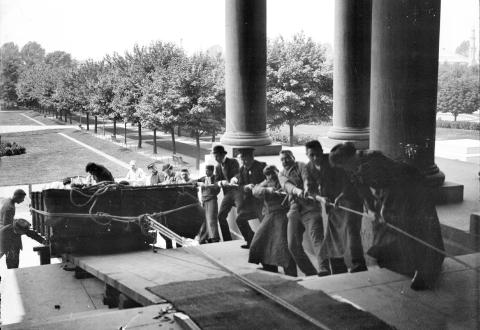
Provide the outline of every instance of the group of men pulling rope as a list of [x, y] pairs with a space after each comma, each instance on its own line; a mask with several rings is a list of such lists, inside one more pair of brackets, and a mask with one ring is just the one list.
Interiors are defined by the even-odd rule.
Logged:
[[[217, 163], [213, 172], [211, 166], [207, 171], [207, 175], [202, 181], [208, 183], [202, 187], [203, 204], [205, 208], [207, 220], [200, 233], [200, 241], [215, 242], [219, 240], [218, 225], [224, 241], [232, 239], [226, 218], [232, 207], [236, 206], [237, 214], [236, 223], [246, 243], [241, 248], [249, 248], [249, 262], [262, 264], [265, 270], [278, 272], [278, 266], [282, 266], [286, 275], [297, 276], [297, 266], [305, 274], [323, 276], [347, 272], [345, 256], [350, 255], [350, 272], [367, 271], [360, 234], [362, 217], [366, 208], [374, 220], [373, 227], [373, 243], [367, 254], [375, 258], [379, 265], [412, 277], [411, 289], [418, 290], [431, 288], [440, 272], [445, 254], [439, 223], [433, 199], [433, 191], [419, 171], [405, 163], [392, 160], [377, 151], [357, 151], [352, 143], [340, 144], [334, 147], [329, 155], [324, 153], [321, 145], [317, 140], [306, 143], [307, 164], [296, 161], [292, 151], [286, 150], [280, 151], [281, 170], [254, 159], [254, 148], [245, 148], [238, 150], [240, 163], [235, 159], [227, 157], [223, 146], [215, 146], [212, 152]], [[304, 231], [312, 243], [318, 263], [318, 270], [305, 252], [302, 244]], [[224, 196], [217, 214], [216, 189], [223, 189]], [[261, 223], [255, 234], [251, 229], [248, 220], [258, 218]], [[322, 203], [327, 216], [325, 229], [322, 217]]]
[[[202, 226], [197, 237], [201, 244], [232, 239], [227, 217], [232, 207], [236, 208], [236, 223], [246, 243], [240, 247], [249, 249], [249, 262], [262, 264], [264, 270], [277, 272], [280, 265], [286, 275], [297, 276], [297, 267], [305, 274], [322, 276], [348, 272], [345, 256], [350, 256], [350, 272], [367, 271], [360, 233], [362, 216], [368, 211], [373, 220], [373, 242], [368, 254], [376, 259], [379, 265], [412, 277], [411, 289], [418, 290], [431, 288], [440, 272], [445, 254], [438, 218], [432, 198], [434, 194], [424, 177], [418, 170], [402, 162], [397, 162], [376, 151], [357, 151], [352, 143], [339, 144], [332, 149], [329, 155], [324, 153], [320, 143], [315, 140], [307, 143], [305, 147], [308, 163], [297, 162], [291, 150], [280, 151], [281, 171], [275, 166], [254, 160], [254, 148], [242, 148], [237, 151], [240, 162], [229, 156], [221, 144], [214, 147], [212, 153], [217, 164], [206, 166], [206, 175], [196, 180], [187, 178], [186, 182], [200, 186], [206, 221]], [[114, 181], [110, 172], [101, 165], [90, 163], [85, 168], [97, 182]], [[12, 205], [22, 201], [15, 196], [6, 202], [0, 212], [2, 233], [6, 225], [13, 223]], [[304, 231], [311, 242], [317, 261], [317, 269], [303, 249]], [[255, 218], [260, 219], [260, 226], [254, 234], [248, 221]], [[165, 181], [152, 182], [152, 177], [157, 174], [155, 167], [147, 181], [147, 185], [160, 184]], [[221, 189], [223, 197], [219, 208], [217, 198]], [[2, 245], [2, 253], [12, 254], [9, 249]], [[164, 175], [171, 176], [168, 172], [171, 168], [166, 166]], [[136, 172], [136, 164], [131, 163], [131, 171]], [[322, 220], [322, 208], [328, 219]]]

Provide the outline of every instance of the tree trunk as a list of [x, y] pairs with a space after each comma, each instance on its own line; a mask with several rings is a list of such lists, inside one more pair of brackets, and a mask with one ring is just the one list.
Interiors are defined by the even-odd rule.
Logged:
[[216, 139], [216, 132], [215, 128], [213, 128], [212, 135], [212, 143], [214, 143]]
[[458, 113], [453, 113], [454, 118], [454, 122], [458, 121], [457, 120]]
[[102, 120], [103, 132], [103, 136], [105, 136], [105, 118], [106, 117], [102, 116]]
[[97, 134], [98, 130], [98, 116], [95, 115], [94, 120], [94, 133]]
[[153, 153], [156, 154], [157, 154], [157, 131], [156, 127], [153, 131]]
[[86, 116], [86, 122], [87, 132], [89, 129], [89, 114], [87, 111]]
[[142, 148], [142, 131], [141, 122], [138, 122], [138, 148]]
[[68, 117], [67, 119], [69, 111], [65, 110], [64, 113], [64, 122], [67, 123]]
[[289, 134], [289, 138], [290, 146], [293, 147], [293, 139], [294, 137], [293, 132], [293, 128], [294, 126], [292, 122], [289, 122], [289, 129], [290, 133]]
[[127, 123], [125, 120], [124, 125], [124, 142], [126, 146], [127, 144]]
[[175, 134], [173, 126], [171, 129], [172, 146], [172, 150], [173, 154], [176, 154], [176, 149], [175, 138]]
[[181, 128], [179, 125], [177, 128], [177, 134], [180, 138], [181, 134]]
[[114, 117], [113, 122], [113, 136], [116, 140], [116, 120]]
[[72, 114], [73, 113], [69, 112], [69, 123], [71, 126], [72, 122]]
[[195, 132], [196, 143], [197, 149], [196, 165], [196, 169], [199, 170], [200, 164], [201, 151], [200, 146], [200, 135], [197, 129]]

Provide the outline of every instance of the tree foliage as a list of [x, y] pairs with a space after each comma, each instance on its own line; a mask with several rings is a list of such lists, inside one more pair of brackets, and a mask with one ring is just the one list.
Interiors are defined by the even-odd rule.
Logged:
[[451, 112], [455, 120], [460, 113], [471, 113], [480, 109], [480, 99], [479, 66], [469, 66], [458, 64], [441, 64], [439, 67], [438, 84], [437, 111], [442, 112]]
[[293, 40], [285, 40], [282, 36], [268, 42], [267, 65], [267, 88], [268, 122], [270, 127], [275, 128], [285, 124], [290, 125], [291, 139], [292, 143], [293, 127], [303, 123], [318, 122], [329, 119], [332, 113], [332, 89], [333, 83], [332, 68], [326, 57], [327, 49], [302, 33], [293, 36]]
[[16, 85], [18, 81], [19, 72], [22, 64], [22, 60], [18, 46], [11, 42], [3, 44], [0, 50], [0, 98], [8, 102], [16, 102], [17, 98]]

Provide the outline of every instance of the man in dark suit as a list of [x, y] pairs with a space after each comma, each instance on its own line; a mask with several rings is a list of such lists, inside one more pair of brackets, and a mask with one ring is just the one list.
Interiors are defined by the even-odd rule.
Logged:
[[261, 183], [265, 178], [262, 170], [266, 167], [266, 163], [258, 161], [254, 159], [254, 148], [243, 148], [239, 150], [239, 156], [242, 164], [237, 175], [231, 180], [231, 184], [238, 184], [238, 191], [239, 195], [236, 200], [237, 212], [238, 213], [236, 221], [238, 227], [247, 243], [241, 247], [244, 248], [249, 248], [254, 234], [250, 227], [248, 220], [258, 218], [261, 222], [262, 216], [262, 210], [263, 202], [253, 197], [252, 190], [255, 185]]
[[217, 163], [215, 167], [215, 182], [222, 188], [224, 197], [223, 197], [218, 214], [218, 222], [219, 222], [222, 235], [224, 241], [232, 240], [230, 231], [227, 220], [228, 213], [229, 213], [233, 206], [235, 206], [236, 188], [228, 185], [230, 181], [239, 171], [239, 165], [236, 159], [226, 157], [227, 153], [222, 145], [218, 145], [213, 148], [212, 153]]

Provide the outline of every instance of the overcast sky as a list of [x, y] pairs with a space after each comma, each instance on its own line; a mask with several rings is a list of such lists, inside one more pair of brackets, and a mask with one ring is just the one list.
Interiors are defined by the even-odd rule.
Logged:
[[[48, 52], [62, 50], [72, 54], [74, 58], [81, 60], [89, 58], [100, 59], [106, 54], [116, 52], [122, 53], [132, 48], [134, 44], [147, 45], [156, 40], [180, 42], [187, 51], [192, 52], [206, 49], [213, 45], [220, 45], [224, 49], [224, 4], [224, 0], [0, 0], [0, 44], [11, 41], [22, 47], [27, 41], [38, 41]], [[267, 32], [269, 38], [281, 35], [288, 37], [297, 32], [302, 30], [315, 40], [324, 43], [333, 43], [334, 0], [268, 0]], [[478, 37], [479, 6], [478, 0], [442, 0], [440, 48], [452, 52], [462, 41], [470, 38], [472, 29], [475, 25]]]

